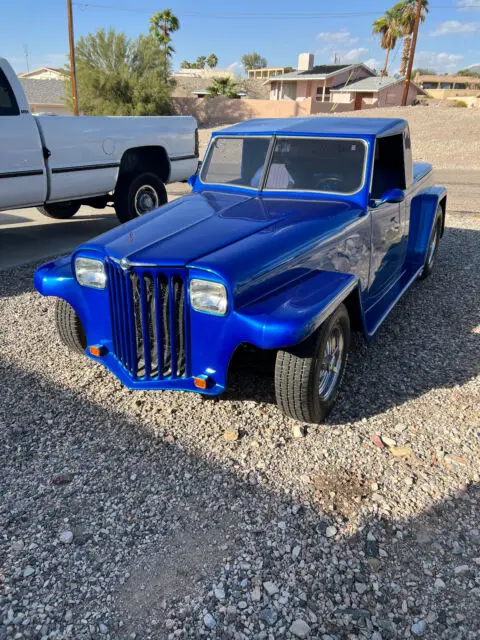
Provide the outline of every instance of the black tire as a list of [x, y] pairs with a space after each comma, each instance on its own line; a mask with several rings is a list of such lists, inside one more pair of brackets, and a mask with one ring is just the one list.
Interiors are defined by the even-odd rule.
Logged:
[[442, 233], [442, 208], [439, 204], [437, 208], [436, 215], [430, 236], [423, 269], [420, 279], [423, 280], [427, 278], [432, 272], [434, 268], [438, 252], [439, 244]]
[[87, 343], [85, 332], [78, 316], [72, 307], [64, 299], [58, 299], [56, 303], [55, 316], [56, 327], [62, 341], [69, 349], [80, 353], [84, 353]]
[[[325, 321], [314, 335], [303, 343], [292, 349], [278, 351], [275, 369], [275, 390], [278, 407], [287, 415], [297, 420], [308, 423], [322, 423], [334, 406], [343, 377], [348, 357], [348, 350], [350, 343], [350, 323], [348, 311], [342, 303], [329, 318]], [[334, 371], [327, 371], [322, 365], [326, 356], [327, 343], [330, 347], [334, 338], [340, 339], [340, 335], [343, 342]], [[331, 385], [324, 394], [320, 394], [320, 384], [329, 378]]]
[[[142, 174], [120, 176], [115, 192], [114, 201], [114, 205], [117, 216], [120, 222], [124, 223], [142, 215], [161, 206], [167, 202], [167, 195], [165, 187], [163, 183], [158, 176], [150, 172], [140, 173]], [[142, 201], [142, 196], [146, 196], [146, 207], [141, 206]], [[148, 207], [148, 199], [152, 199], [152, 204], [151, 208]]]
[[65, 201], [67, 202], [49, 203], [37, 208], [42, 214], [48, 217], [56, 219], [68, 219], [72, 217], [77, 213], [80, 208], [81, 204], [75, 201]]

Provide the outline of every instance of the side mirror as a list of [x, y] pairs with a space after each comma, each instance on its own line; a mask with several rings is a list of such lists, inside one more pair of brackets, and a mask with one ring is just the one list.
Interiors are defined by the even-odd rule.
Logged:
[[377, 200], [377, 206], [386, 203], [398, 203], [403, 202], [405, 198], [405, 194], [403, 190], [398, 188], [393, 188], [386, 191], [382, 196], [378, 202]]

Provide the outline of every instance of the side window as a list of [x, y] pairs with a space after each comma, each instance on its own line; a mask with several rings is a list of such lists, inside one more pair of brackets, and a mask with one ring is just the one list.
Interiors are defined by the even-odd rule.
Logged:
[[372, 199], [380, 199], [389, 189], [398, 188], [404, 190], [406, 186], [404, 159], [404, 141], [403, 134], [395, 135], [376, 139], [375, 156], [371, 194]]
[[14, 93], [3, 71], [0, 68], [0, 116], [12, 116], [19, 115], [19, 108]]

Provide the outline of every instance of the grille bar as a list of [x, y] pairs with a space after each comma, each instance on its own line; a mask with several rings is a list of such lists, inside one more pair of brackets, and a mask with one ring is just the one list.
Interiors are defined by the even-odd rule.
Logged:
[[185, 378], [188, 374], [187, 359], [187, 311], [184, 274], [177, 271], [172, 273], [150, 268], [137, 268], [125, 271], [110, 261], [107, 265], [114, 352], [117, 358], [135, 379]]

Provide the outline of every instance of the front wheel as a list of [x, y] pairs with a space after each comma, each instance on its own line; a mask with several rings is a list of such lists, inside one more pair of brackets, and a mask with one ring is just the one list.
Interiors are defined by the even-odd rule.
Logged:
[[145, 214], [153, 210], [158, 208], [167, 202], [167, 195], [165, 187], [162, 181], [154, 173], [147, 172], [131, 176], [126, 175], [120, 177], [115, 191], [114, 204], [118, 219], [123, 223]]
[[81, 204], [76, 201], [65, 201], [67, 202], [49, 203], [45, 204], [41, 207], [36, 208], [44, 215], [51, 218], [58, 219], [68, 219], [72, 217], [77, 213], [80, 208]]
[[348, 311], [342, 303], [313, 336], [300, 345], [288, 350], [278, 350], [275, 369], [275, 388], [277, 403], [280, 409], [289, 416], [297, 420], [309, 423], [322, 423], [334, 406], [343, 377], [347, 361], [350, 342], [350, 323]]
[[78, 316], [74, 309], [64, 299], [58, 299], [56, 302], [55, 315], [56, 327], [61, 340], [71, 351], [75, 351], [83, 354], [87, 345], [87, 341], [84, 329]]
[[440, 204], [437, 209], [436, 216], [433, 224], [425, 259], [423, 270], [420, 279], [425, 279], [432, 273], [436, 259], [438, 251], [442, 228], [442, 210]]

